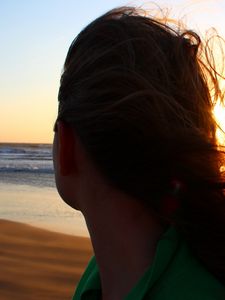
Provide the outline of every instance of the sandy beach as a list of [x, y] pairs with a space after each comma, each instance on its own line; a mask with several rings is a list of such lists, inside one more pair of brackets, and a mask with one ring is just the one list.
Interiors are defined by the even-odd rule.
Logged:
[[1, 267], [0, 278], [0, 299], [3, 300], [21, 299], [26, 300], [43, 300], [58, 299], [62, 300], [71, 299], [78, 281], [87, 263], [92, 255], [92, 250], [89, 238], [77, 237], [53, 232], [12, 221], [0, 220], [0, 263]]

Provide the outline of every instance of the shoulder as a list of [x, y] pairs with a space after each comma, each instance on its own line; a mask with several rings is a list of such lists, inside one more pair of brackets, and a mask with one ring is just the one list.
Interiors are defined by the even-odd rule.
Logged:
[[[99, 272], [95, 257], [96, 256], [93, 256], [90, 261], [78, 284], [74, 295], [72, 299], [75, 300], [82, 299], [82, 296], [86, 293], [91, 293], [93, 294], [96, 290], [96, 294], [98, 294], [101, 289], [101, 285]], [[91, 299], [93, 298], [92, 296], [87, 299]]]
[[209, 272], [206, 269], [191, 253], [188, 247], [184, 241], [179, 246], [174, 254], [174, 256], [170, 263], [158, 282], [152, 290], [151, 293], [151, 297], [146, 297], [146, 299], [157, 300], [163, 299], [164, 300], [198, 300], [202, 299], [207, 300], [225, 300], [225, 287]]

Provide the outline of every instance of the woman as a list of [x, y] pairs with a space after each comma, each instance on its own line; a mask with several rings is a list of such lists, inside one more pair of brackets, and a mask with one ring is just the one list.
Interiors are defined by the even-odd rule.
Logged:
[[216, 123], [213, 116], [213, 103], [221, 93], [218, 83], [216, 70], [212, 68], [212, 64], [203, 57], [204, 50], [199, 36], [193, 32], [176, 30], [174, 24], [170, 27], [164, 23], [143, 15], [134, 8], [124, 7], [109, 12], [97, 19], [85, 28], [72, 43], [66, 59], [59, 92], [59, 113], [55, 128], [54, 151], [54, 160], [57, 188], [63, 200], [83, 213], [88, 227], [95, 255], [89, 264], [77, 288], [73, 299], [105, 299], [198, 300], [225, 299], [225, 207], [224, 184], [221, 169], [224, 159], [216, 144]]

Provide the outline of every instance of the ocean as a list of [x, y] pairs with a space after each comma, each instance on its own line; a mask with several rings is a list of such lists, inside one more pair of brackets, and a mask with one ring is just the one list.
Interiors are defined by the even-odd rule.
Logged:
[[52, 145], [48, 144], [10, 144], [0, 143], [0, 218], [22, 222], [56, 231], [83, 236], [88, 236], [84, 219], [80, 212], [76, 211], [62, 201], [58, 194], [55, 186], [53, 166], [52, 155]]

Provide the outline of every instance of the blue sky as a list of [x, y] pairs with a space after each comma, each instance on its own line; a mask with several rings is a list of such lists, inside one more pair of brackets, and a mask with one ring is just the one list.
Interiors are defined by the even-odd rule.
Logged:
[[[0, 2], [0, 84], [0, 127], [0, 142], [8, 141], [31, 142], [51, 142], [52, 136], [52, 124], [56, 115], [57, 103], [57, 93], [60, 75], [67, 50], [71, 42], [81, 29], [91, 21], [108, 10], [117, 6], [129, 4], [149, 6], [148, 1], [96, 0], [85, 0], [81, 1], [71, 0], [6, 0]], [[171, 16], [177, 18], [183, 17], [189, 28], [198, 30], [203, 36], [207, 28], [215, 27], [221, 35], [225, 36], [224, 18], [225, 14], [225, 0], [171, 1], [156, 1], [161, 8], [168, 7], [171, 11]]]

